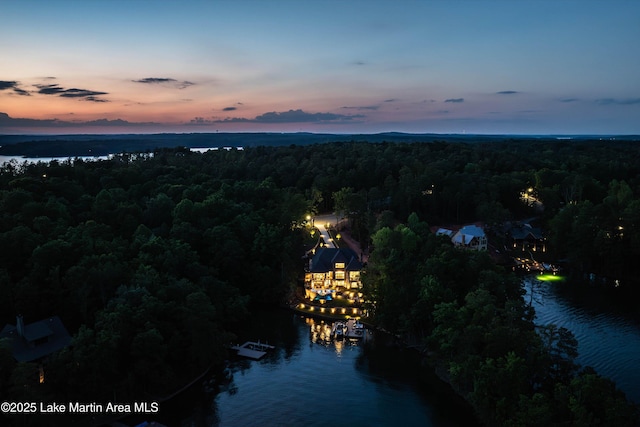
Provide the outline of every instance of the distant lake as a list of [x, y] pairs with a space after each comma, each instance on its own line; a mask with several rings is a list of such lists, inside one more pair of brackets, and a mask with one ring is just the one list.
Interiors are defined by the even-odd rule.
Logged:
[[[42, 162], [47, 163], [55, 160], [62, 162], [72, 159], [72, 160], [77, 158], [86, 161], [107, 160], [113, 156], [111, 153], [110, 155], [100, 156], [89, 156], [55, 157], [34, 157], [12, 156], [6, 156], [0, 155], [0, 165], [14, 160], [21, 164], [25, 162], [34, 163]], [[202, 147], [200, 148], [190, 148], [190, 151], [200, 153], [204, 153], [208, 151], [228, 150], [244, 150], [244, 147]]]

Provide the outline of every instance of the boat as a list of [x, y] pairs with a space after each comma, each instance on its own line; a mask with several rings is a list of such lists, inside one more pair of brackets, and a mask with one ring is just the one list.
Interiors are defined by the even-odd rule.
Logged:
[[332, 328], [332, 335], [336, 338], [343, 338], [345, 335], [346, 330], [346, 326], [344, 322], [335, 322]]
[[365, 329], [362, 323], [355, 319], [350, 319], [346, 325], [346, 335], [348, 338], [359, 339], [364, 337], [364, 333]]

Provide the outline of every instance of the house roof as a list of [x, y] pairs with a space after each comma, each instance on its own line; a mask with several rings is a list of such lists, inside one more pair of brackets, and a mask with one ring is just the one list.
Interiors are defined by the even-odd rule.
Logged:
[[531, 238], [538, 240], [543, 238], [542, 232], [541, 228], [533, 227], [529, 224], [524, 224], [512, 227], [509, 231], [511, 237], [516, 240], [522, 240], [526, 239]]
[[473, 239], [477, 238], [479, 239], [485, 236], [484, 230], [478, 226], [472, 225], [467, 225], [460, 229], [451, 239], [454, 244], [465, 245], [469, 245]]
[[341, 262], [345, 264], [345, 269], [349, 271], [358, 271], [362, 269], [362, 265], [359, 260], [355, 252], [349, 248], [319, 248], [311, 261], [310, 268], [310, 272], [315, 273], [322, 273], [334, 270], [335, 263]]
[[438, 229], [435, 234], [438, 235], [445, 235], [451, 237], [454, 233], [454, 231], [450, 229], [442, 228], [438, 228]]
[[459, 232], [467, 235], [471, 235], [475, 237], [484, 237], [485, 235], [484, 231], [482, 228], [475, 225], [467, 225], [460, 229]]
[[[71, 337], [58, 316], [48, 318], [24, 326], [24, 336], [20, 336], [16, 326], [8, 324], [0, 332], [0, 339], [7, 338], [14, 357], [18, 362], [30, 362], [42, 358], [67, 346], [71, 343]], [[43, 338], [49, 338], [44, 342], [35, 342]]]

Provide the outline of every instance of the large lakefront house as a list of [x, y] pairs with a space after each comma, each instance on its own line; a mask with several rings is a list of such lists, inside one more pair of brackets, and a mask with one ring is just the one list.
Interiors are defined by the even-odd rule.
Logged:
[[309, 263], [308, 269], [305, 274], [305, 289], [306, 297], [312, 300], [318, 298], [322, 299], [325, 298], [330, 299], [333, 295], [353, 292], [359, 293], [362, 287], [360, 276], [362, 265], [357, 255], [352, 249], [346, 248], [318, 248]]

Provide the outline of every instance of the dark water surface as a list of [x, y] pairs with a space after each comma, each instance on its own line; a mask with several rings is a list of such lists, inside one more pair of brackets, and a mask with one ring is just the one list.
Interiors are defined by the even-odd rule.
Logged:
[[[160, 421], [169, 426], [218, 426], [222, 427], [275, 426], [477, 426], [468, 406], [452, 393], [449, 388], [432, 376], [423, 377], [421, 382], [418, 354], [394, 346], [390, 336], [367, 331], [366, 343], [329, 340], [330, 323], [281, 310], [257, 314], [239, 331], [238, 342], [261, 340], [277, 347], [259, 362], [236, 358], [231, 361], [232, 381], [217, 392], [205, 392], [200, 384], [171, 401], [162, 403]], [[556, 283], [542, 282], [532, 277], [524, 281], [529, 299], [532, 282], [534, 286], [533, 302], [539, 324], [554, 323], [572, 330], [579, 342], [579, 364], [593, 367], [602, 375], [611, 378], [630, 400], [640, 403], [640, 323], [634, 303], [620, 309], [620, 302], [601, 290], [587, 287], [573, 287]]]
[[637, 309], [633, 304], [624, 304], [619, 296], [614, 295], [613, 289], [609, 291], [584, 284], [573, 284], [553, 282], [542, 282], [533, 277], [525, 279], [525, 287], [529, 298], [532, 283], [534, 285], [533, 302], [537, 315], [536, 323], [541, 324], [555, 323], [572, 331], [578, 341], [579, 354], [577, 362], [583, 366], [591, 366], [600, 374], [613, 380], [620, 389], [626, 393], [628, 399], [640, 404], [640, 320]]
[[467, 406], [460, 402], [435, 380], [428, 386], [421, 386], [417, 380], [419, 359], [414, 351], [406, 351], [390, 345], [389, 337], [368, 331], [364, 343], [330, 339], [330, 322], [305, 317], [285, 311], [261, 314], [261, 322], [249, 324], [246, 337], [239, 337], [248, 340], [267, 339], [278, 348], [260, 361], [239, 361], [232, 365], [233, 381], [228, 390], [221, 392], [215, 399], [215, 415], [213, 425], [228, 426], [434, 426], [473, 425], [474, 421]]
[[200, 384], [168, 402], [161, 403], [161, 415], [152, 418], [169, 426], [209, 426], [232, 427], [261, 426], [422, 426], [477, 426], [470, 407], [452, 392], [450, 388], [431, 374], [421, 374], [419, 356], [415, 351], [402, 349], [393, 345], [393, 339], [386, 335], [367, 330], [364, 341], [330, 340], [330, 322], [305, 317], [287, 310], [276, 310], [255, 315], [241, 330], [237, 341], [260, 341], [277, 347], [260, 361], [232, 358], [229, 366], [233, 375], [232, 380], [215, 391], [206, 391]]

